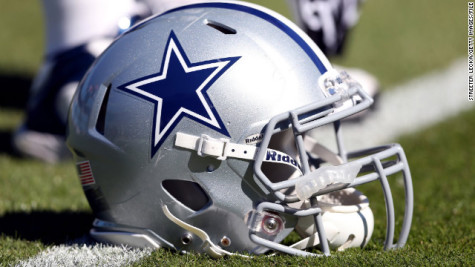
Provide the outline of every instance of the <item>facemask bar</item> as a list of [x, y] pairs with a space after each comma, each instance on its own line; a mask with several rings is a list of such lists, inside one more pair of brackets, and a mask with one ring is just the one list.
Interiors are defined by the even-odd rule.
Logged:
[[[294, 179], [275, 183], [271, 182], [261, 169], [271, 137], [276, 133], [292, 127], [301, 162], [302, 171], [304, 176], [310, 174], [310, 166], [308, 157], [304, 143], [304, 134], [311, 130], [330, 123], [338, 123], [341, 119], [359, 112], [369, 107], [372, 103], [372, 98], [367, 95], [360, 87], [353, 87], [348, 90], [348, 95], [352, 97], [357, 95], [361, 97], [362, 101], [351, 107], [338, 112], [334, 112], [333, 104], [340, 102], [345, 98], [341, 95], [334, 95], [317, 102], [302, 107], [276, 116], [271, 119], [267, 125], [264, 133], [260, 148], [255, 158], [254, 171], [256, 175], [270, 191], [274, 193], [278, 200], [284, 202], [296, 202], [300, 200], [295, 196], [286, 195], [277, 191], [295, 186], [298, 179]], [[339, 131], [337, 131], [337, 140], [339, 149], [341, 149], [340, 154], [346, 154], [339, 136]]]
[[[275, 203], [267, 202], [263, 202], [257, 205], [255, 213], [261, 213], [265, 211], [271, 211], [275, 212], [291, 214], [294, 216], [308, 216], [312, 215], [320, 219], [316, 219], [317, 229], [323, 229], [323, 224], [321, 218], [322, 209], [318, 207], [314, 207], [307, 209], [298, 209], [292, 208]], [[319, 254], [311, 253], [280, 244], [264, 238], [257, 235], [253, 228], [251, 229], [249, 237], [254, 242], [258, 244], [269, 248], [278, 251], [284, 252], [284, 253], [302, 256], [330, 256], [330, 250], [327, 242], [321, 242], [323, 254]], [[324, 231], [319, 231], [319, 236], [320, 240], [327, 240], [326, 235]]]
[[[348, 187], [353, 187], [379, 179], [382, 187], [385, 198], [387, 223], [387, 228], [384, 249], [400, 248], [404, 246], [407, 240], [411, 226], [413, 209], [413, 191], [411, 175], [406, 157], [402, 147], [398, 144], [391, 144], [393, 145], [382, 146], [354, 152], [349, 154], [349, 158], [359, 158], [356, 160], [367, 166], [374, 165], [376, 171], [356, 178], [354, 182], [348, 185]], [[394, 205], [390, 188], [387, 177], [397, 173], [402, 171], [405, 191], [405, 205], [403, 222], [399, 238], [396, 244], [392, 243], [394, 235], [395, 219]], [[390, 164], [386, 164], [383, 160], [391, 157], [395, 155], [397, 158], [397, 162], [386, 162]]]
[[[355, 178], [352, 183], [332, 185], [313, 194], [312, 199], [319, 195], [349, 187], [354, 187], [377, 180], [381, 182], [385, 199], [387, 218], [387, 228], [384, 249], [399, 248], [404, 246], [407, 240], [411, 225], [413, 208], [413, 193], [411, 177], [406, 157], [401, 147], [397, 144], [378, 147], [347, 153], [344, 148], [341, 136], [340, 120], [368, 108], [372, 103], [372, 99], [359, 86], [348, 88], [348, 97], [337, 94], [330, 96], [323, 100], [276, 116], [267, 125], [260, 148], [255, 158], [254, 171], [256, 176], [271, 193], [276, 197], [277, 203], [264, 202], [258, 207], [268, 211], [283, 212], [299, 217], [304, 210], [289, 208], [286, 204], [301, 200], [295, 195], [282, 194], [282, 189], [294, 188], [299, 181], [311, 177], [312, 173], [308, 155], [304, 145], [304, 134], [311, 130], [329, 123], [333, 123], [335, 127], [336, 138], [339, 155], [345, 163], [338, 167], [345, 168], [350, 164], [356, 164], [363, 166], [362, 170], [370, 172]], [[299, 152], [300, 162], [303, 175], [297, 178], [274, 183], [262, 172], [261, 167], [272, 135], [292, 126], [296, 145]], [[395, 216], [393, 200], [387, 177], [398, 172], [402, 172], [405, 186], [405, 209], [402, 227], [398, 241], [393, 245], [395, 225]], [[313, 254], [288, 247], [259, 237], [251, 231], [250, 236], [254, 242], [272, 249], [292, 254], [316, 256], [321, 254]], [[311, 210], [306, 210], [314, 215], [320, 240], [327, 240], [324, 231], [320, 212], [316, 212], [315, 208], [318, 208], [318, 202]], [[336, 104], [357, 95], [361, 97], [361, 101], [350, 107], [334, 113]], [[323, 241], [321, 245], [323, 255], [329, 255], [330, 253], [327, 242]], [[396, 157], [396, 162], [387, 161]]]

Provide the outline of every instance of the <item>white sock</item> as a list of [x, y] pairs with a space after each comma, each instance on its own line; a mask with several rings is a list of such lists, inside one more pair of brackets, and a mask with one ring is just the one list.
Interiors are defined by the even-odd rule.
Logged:
[[133, 0], [42, 0], [46, 31], [46, 36], [45, 53], [48, 55], [61, 51], [86, 43], [90, 40], [106, 36], [113, 37], [119, 31], [118, 24], [120, 19], [127, 17], [137, 12], [137, 3]]

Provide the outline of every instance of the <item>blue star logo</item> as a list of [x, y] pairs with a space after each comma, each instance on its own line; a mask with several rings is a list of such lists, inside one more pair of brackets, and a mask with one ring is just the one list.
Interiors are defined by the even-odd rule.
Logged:
[[209, 127], [227, 136], [230, 136], [206, 91], [230, 67], [241, 57], [233, 57], [210, 60], [201, 62], [191, 63], [173, 31], [172, 30], [168, 39], [160, 70], [160, 72], [143, 77], [119, 86], [118, 89], [125, 91], [151, 102], [154, 104], [152, 143], [151, 157], [153, 157], [161, 145], [184, 116]]

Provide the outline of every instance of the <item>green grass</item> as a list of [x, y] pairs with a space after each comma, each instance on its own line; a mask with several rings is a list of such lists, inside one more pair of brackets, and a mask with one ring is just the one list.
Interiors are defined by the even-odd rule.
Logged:
[[0, 237], [0, 266], [8, 266], [8, 264], [16, 263], [19, 258], [27, 258], [33, 256], [41, 251], [45, 249], [45, 245], [38, 241], [28, 241], [22, 240], [15, 236], [14, 237], [6, 236], [2, 234]]
[[[415, 202], [413, 226], [407, 246], [402, 250], [386, 252], [381, 251], [384, 234], [384, 205], [376, 200], [380, 197], [378, 185], [364, 186], [364, 190], [370, 197], [377, 225], [372, 241], [365, 250], [355, 249], [336, 254], [330, 258], [301, 258], [282, 255], [274, 257], [256, 257], [252, 259], [228, 258], [213, 261], [206, 256], [192, 255], [179, 255], [162, 250], [157, 251], [136, 265], [152, 266], [157, 265], [252, 265], [256, 266], [308, 265], [313, 264], [334, 266], [351, 265], [435, 265], [474, 265], [475, 245], [475, 184], [473, 180], [475, 169], [473, 157], [475, 153], [475, 111], [469, 111], [452, 120], [400, 139], [410, 162], [414, 180]], [[465, 55], [466, 47], [466, 1], [398, 0], [379, 1], [373, 0], [365, 3], [361, 20], [352, 33], [344, 57], [332, 59], [339, 64], [362, 67], [374, 73], [386, 88], [434, 70], [448, 66], [452, 61]], [[1, 149], [8, 146], [10, 133], [20, 121], [23, 115], [22, 110], [11, 106], [0, 107], [0, 267], [32, 256], [52, 245], [62, 243], [86, 233], [92, 219], [92, 215], [82, 192], [71, 162], [57, 165], [48, 165], [15, 157]], [[0, 0], [0, 24], [2, 28], [0, 35], [0, 79], [14, 77], [31, 78], [40, 64], [43, 45], [42, 21], [39, 2], [34, 0], [16, 1]], [[288, 15], [283, 1], [263, 0], [257, 2], [272, 6]], [[395, 199], [401, 196], [401, 189], [396, 182], [392, 184], [396, 189]], [[19, 89], [3, 85], [1, 91]]]
[[[42, 26], [43, 22], [40, 5], [40, 1], [31, 0], [17, 1], [1, 0], [0, 3], [1, 8], [0, 13], [0, 46], [2, 50], [0, 62], [0, 72], [8, 74], [19, 73], [19, 74], [32, 75], [34, 74], [41, 61], [43, 48], [43, 30]], [[0, 89], [5, 91], [5, 88]]]
[[34, 210], [46, 210], [57, 211], [66, 210], [77, 211], [87, 209], [87, 203], [84, 198], [79, 182], [76, 178], [76, 174], [72, 164], [69, 162], [56, 165], [46, 165], [38, 161], [12, 158], [7, 155], [0, 156], [0, 179], [2, 184], [2, 188], [0, 202], [0, 214], [12, 211], [30, 212]]

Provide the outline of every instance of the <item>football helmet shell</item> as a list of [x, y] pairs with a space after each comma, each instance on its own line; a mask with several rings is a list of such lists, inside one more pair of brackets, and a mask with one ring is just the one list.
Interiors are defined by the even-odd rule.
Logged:
[[[306, 252], [302, 249], [319, 245], [324, 255], [330, 255], [330, 246], [341, 249], [353, 246], [364, 246], [371, 237], [373, 220], [366, 198], [352, 188], [358, 185], [374, 181], [381, 181], [387, 206], [388, 219], [385, 249], [403, 246], [408, 236], [412, 214], [412, 183], [406, 158], [399, 144], [347, 153], [341, 139], [340, 120], [367, 108], [373, 101], [347, 74], [336, 72], [315, 44], [291, 22], [276, 13], [255, 5], [237, 2], [197, 4], [181, 7], [151, 18], [134, 27], [119, 38], [97, 59], [80, 84], [70, 109], [68, 143], [75, 157], [82, 186], [96, 218], [91, 235], [99, 240], [136, 246], [164, 247], [180, 251], [196, 251], [216, 257], [236, 253], [260, 254], [273, 250], [299, 255], [323, 255]], [[402, 172], [406, 194], [406, 209], [398, 242], [393, 244], [395, 221], [391, 193], [386, 176]], [[327, 124], [334, 124], [339, 152], [334, 152], [306, 137], [310, 131]], [[331, 213], [358, 214], [350, 217], [360, 221], [355, 229], [337, 229], [351, 226], [333, 223]], [[294, 230], [301, 234], [303, 240], [293, 246], [283, 246], [280, 242]], [[346, 189], [347, 200], [337, 200], [331, 195]]]

